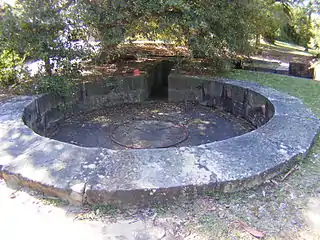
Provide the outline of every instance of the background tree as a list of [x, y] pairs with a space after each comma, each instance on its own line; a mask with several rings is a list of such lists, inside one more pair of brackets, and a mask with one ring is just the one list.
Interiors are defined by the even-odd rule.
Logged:
[[164, 36], [178, 44], [188, 46], [195, 57], [203, 57], [211, 59], [234, 53], [248, 53], [250, 48], [249, 39], [254, 35], [251, 19], [254, 13], [256, 0], [245, 0], [247, 1], [235, 0], [231, 1], [223, 0], [212, 1], [206, 0], [167, 0], [159, 1], [155, 0], [125, 1], [101, 0], [99, 1], [86, 1], [87, 11], [87, 16], [86, 23], [94, 34], [100, 40], [105, 55], [112, 53], [117, 44], [128, 38], [134, 38], [138, 36], [151, 40], [155, 40], [160, 36]]
[[[319, 0], [310, 0], [307, 5], [301, 5], [302, 1], [250, 0], [136, 0], [48, 0], [42, 1], [32, 0], [19, 1], [14, 7], [6, 7], [1, 14], [0, 32], [1, 54], [15, 62], [20, 62], [27, 58], [44, 61], [45, 76], [52, 80], [56, 76], [75, 76], [79, 71], [80, 62], [91, 56], [90, 47], [87, 40], [93, 37], [100, 46], [99, 54], [101, 59], [111, 60], [119, 57], [119, 44], [139, 38], [151, 40], [157, 40], [162, 39], [178, 45], [187, 47], [191, 52], [191, 56], [205, 59], [209, 62], [220, 64], [226, 58], [231, 58], [240, 54], [249, 54], [252, 50], [252, 41], [262, 36], [271, 41], [285, 37], [289, 40], [307, 46], [311, 36], [310, 31], [313, 25], [309, 23], [311, 14], [319, 9], [316, 5]], [[20, 60], [10, 55], [19, 56]], [[6, 69], [13, 67], [1, 67]]]
[[[82, 48], [73, 43], [72, 33], [83, 30], [75, 7], [72, 3], [74, 1], [47, 0], [45, 1], [27, 0], [18, 2], [14, 7], [7, 6], [5, 15], [1, 25], [2, 28], [0, 41], [3, 49], [12, 49], [35, 60], [43, 60], [45, 67], [46, 75], [51, 76], [53, 73], [53, 69], [72, 67], [71, 61], [83, 57], [85, 53]], [[70, 62], [69, 66], [65, 65]]]

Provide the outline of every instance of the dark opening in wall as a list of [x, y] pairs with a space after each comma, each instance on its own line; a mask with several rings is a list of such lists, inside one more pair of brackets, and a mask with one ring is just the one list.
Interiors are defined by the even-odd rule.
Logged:
[[152, 99], [168, 99], [168, 77], [172, 68], [175, 64], [175, 62], [173, 61], [168, 60], [164, 60], [158, 63], [157, 63], [155, 67], [149, 72], [149, 80], [148, 78], [149, 86], [149, 91], [150, 93], [149, 98]]

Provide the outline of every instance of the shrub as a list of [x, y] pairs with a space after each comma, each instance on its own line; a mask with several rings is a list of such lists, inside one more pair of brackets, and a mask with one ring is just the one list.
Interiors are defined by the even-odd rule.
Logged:
[[8, 86], [14, 84], [19, 80], [19, 76], [23, 71], [23, 67], [22, 67], [24, 59], [19, 56], [18, 54], [13, 51], [7, 50], [5, 50], [0, 53], [0, 84], [3, 86]]
[[44, 76], [39, 78], [38, 87], [39, 92], [42, 93], [50, 93], [58, 96], [67, 98], [72, 97], [75, 91], [75, 85], [73, 81], [67, 77], [63, 76]]

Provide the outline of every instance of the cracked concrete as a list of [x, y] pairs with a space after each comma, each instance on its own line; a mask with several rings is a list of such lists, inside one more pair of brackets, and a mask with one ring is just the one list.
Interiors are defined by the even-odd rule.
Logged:
[[98, 147], [83, 147], [61, 142], [41, 136], [37, 133], [45, 132], [45, 128], [60, 118], [69, 115], [71, 111], [78, 112], [76, 103], [66, 105], [60, 113], [54, 104], [62, 104], [59, 100], [41, 96], [31, 97], [18, 97], [8, 101], [0, 106], [0, 176], [11, 186], [25, 186], [68, 201], [73, 205], [107, 203], [125, 207], [132, 204], [139, 205], [146, 205], [161, 201], [173, 200], [180, 197], [192, 198], [206, 191], [235, 191], [258, 185], [280, 173], [286, 168], [307, 154], [319, 130], [320, 122], [302, 103], [299, 99], [266, 87], [254, 83], [223, 79], [212, 79], [172, 74], [169, 78], [169, 101], [184, 101], [186, 91], [203, 98], [203, 92], [195, 87], [201, 83], [207, 89], [205, 99], [210, 99], [214, 107], [222, 109], [236, 116], [245, 118], [258, 128], [242, 135], [220, 141], [187, 147], [175, 147], [159, 149], [132, 149], [114, 150]]

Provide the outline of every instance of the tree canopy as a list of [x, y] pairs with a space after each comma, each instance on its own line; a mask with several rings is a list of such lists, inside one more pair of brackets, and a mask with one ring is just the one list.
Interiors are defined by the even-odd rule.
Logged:
[[312, 13], [319, 11], [319, 0], [302, 1], [298, 0], [196, 0], [48, 0], [41, 1], [32, 0], [20, 0], [16, 5], [1, 7], [0, 40], [0, 53], [2, 57], [12, 54], [19, 56], [19, 61], [14, 57], [10, 57], [11, 61], [19, 63], [25, 58], [39, 59], [44, 61], [45, 76], [74, 74], [79, 67], [78, 63], [98, 53], [92, 50], [89, 40], [94, 38], [100, 47], [100, 55], [110, 59], [116, 57], [118, 44], [123, 42], [141, 38], [151, 40], [162, 40], [189, 48], [193, 57], [199, 57], [213, 60], [217, 60], [241, 54], [250, 54], [254, 46], [253, 41], [258, 35], [270, 40], [283, 39], [307, 46], [312, 36], [311, 31], [312, 26], [310, 17]]

